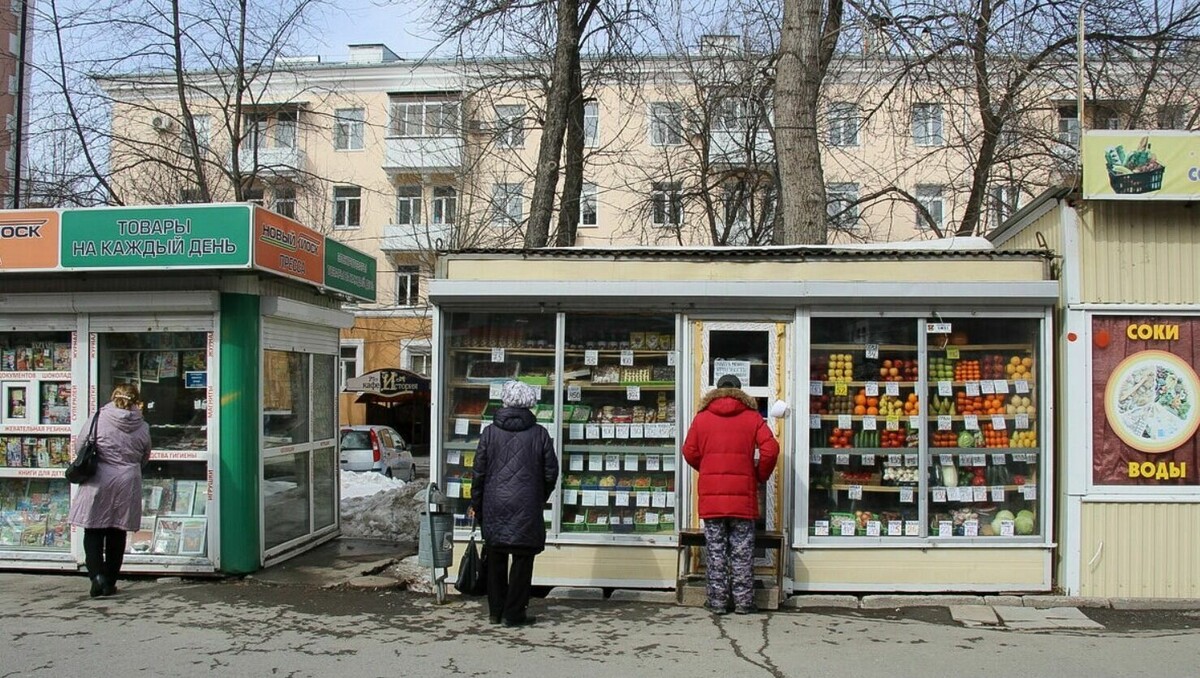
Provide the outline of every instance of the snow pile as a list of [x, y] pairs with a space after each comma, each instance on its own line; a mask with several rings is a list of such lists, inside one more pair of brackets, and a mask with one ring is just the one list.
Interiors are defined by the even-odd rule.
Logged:
[[[427, 506], [423, 500], [414, 498], [416, 494], [424, 490], [427, 484], [419, 482], [408, 483], [388, 479], [376, 473], [342, 473], [342, 498], [341, 503], [342, 535], [346, 537], [411, 542], [418, 540], [419, 514]], [[373, 476], [377, 478], [346, 478], [359, 475]]]
[[387, 477], [377, 472], [358, 472], [342, 471], [341, 476], [341, 498], [343, 502], [347, 499], [372, 495], [384, 491], [403, 487], [406, 483], [401, 480]]

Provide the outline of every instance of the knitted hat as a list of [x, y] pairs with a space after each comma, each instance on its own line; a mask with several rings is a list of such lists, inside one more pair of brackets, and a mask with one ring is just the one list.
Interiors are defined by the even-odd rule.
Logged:
[[524, 408], [528, 409], [534, 407], [537, 402], [537, 392], [534, 387], [519, 381], [507, 381], [503, 387], [501, 397], [502, 402], [505, 407]]
[[741, 388], [741, 383], [739, 377], [732, 375], [724, 375], [718, 379], [716, 386], [718, 388]]

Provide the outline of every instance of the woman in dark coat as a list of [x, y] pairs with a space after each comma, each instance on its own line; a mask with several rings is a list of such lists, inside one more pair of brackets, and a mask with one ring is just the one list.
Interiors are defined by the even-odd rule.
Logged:
[[534, 387], [511, 380], [505, 384], [502, 393], [503, 408], [495, 413], [493, 423], [483, 431], [475, 455], [472, 486], [472, 508], [481, 525], [487, 552], [489, 618], [492, 623], [503, 623], [507, 626], [520, 626], [534, 623], [535, 618], [526, 613], [530, 594], [534, 557], [544, 550], [546, 537], [542, 509], [555, 488], [559, 469], [553, 442], [547, 430], [538, 424], [530, 408], [536, 405], [537, 394]]

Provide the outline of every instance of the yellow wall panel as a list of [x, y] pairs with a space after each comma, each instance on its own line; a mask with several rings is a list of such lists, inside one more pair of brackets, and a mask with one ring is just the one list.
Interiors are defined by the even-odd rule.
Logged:
[[1200, 259], [1200, 212], [1188, 203], [1170, 202], [1141, 202], [1091, 201], [1079, 214], [1082, 302], [1089, 303], [1195, 304], [1200, 298], [1200, 268], [1196, 264]]
[[1200, 598], [1200, 512], [1200, 504], [1166, 503], [1086, 503], [1082, 505], [1081, 560], [1081, 594], [1085, 596], [1111, 597]]
[[1025, 591], [1048, 590], [1050, 584], [1046, 580], [1048, 552], [1041, 549], [948, 549], [824, 549], [793, 552], [794, 580], [797, 589], [820, 590], [826, 587], [844, 590], [856, 586], [891, 588], [897, 590], [1000, 590]]
[[534, 582], [570, 583], [609, 582], [616, 586], [618, 582], [629, 582], [629, 584], [657, 582], [664, 587], [674, 587], [676, 579], [676, 551], [674, 547], [662, 548], [646, 547], [568, 545], [548, 544], [545, 551], [535, 559]]

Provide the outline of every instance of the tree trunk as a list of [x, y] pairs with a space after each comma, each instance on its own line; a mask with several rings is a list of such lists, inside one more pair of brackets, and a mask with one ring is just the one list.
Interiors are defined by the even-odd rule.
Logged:
[[989, 173], [994, 164], [998, 140], [998, 136], [985, 130], [974, 166], [972, 181], [961, 223], [954, 234], [958, 236], [970, 236], [974, 234], [982, 222]]
[[564, 152], [564, 182], [559, 220], [555, 243], [558, 247], [569, 247], [575, 244], [581, 215], [580, 206], [583, 177], [584, 147], [584, 101], [582, 91], [581, 67], [578, 51], [573, 54], [570, 83], [570, 100], [568, 122]]
[[549, 231], [556, 191], [571, 94], [571, 80], [573, 57], [578, 55], [581, 36], [579, 17], [579, 0], [559, 0], [557, 11], [557, 33], [550, 87], [546, 96], [545, 120], [540, 141], [530, 213], [525, 236], [525, 247], [545, 247], [549, 240]]

